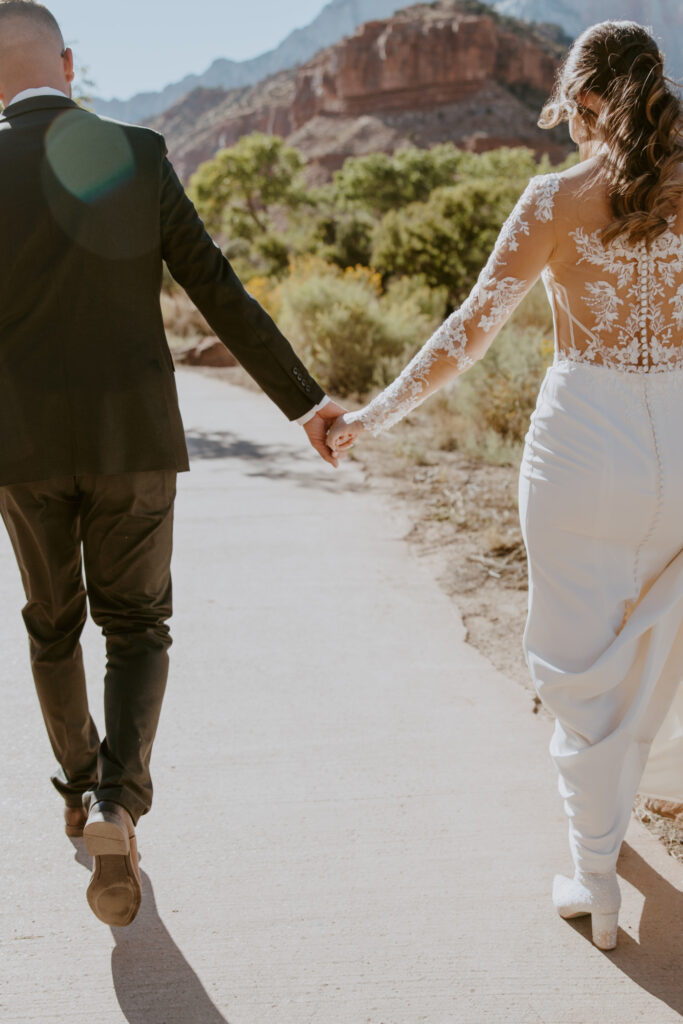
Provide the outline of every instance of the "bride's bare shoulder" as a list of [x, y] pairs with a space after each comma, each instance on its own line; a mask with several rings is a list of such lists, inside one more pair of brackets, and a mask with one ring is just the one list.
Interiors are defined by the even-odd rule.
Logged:
[[[583, 194], [592, 189], [598, 194], [604, 187], [597, 173], [600, 165], [600, 157], [593, 157], [582, 161], [558, 173], [557, 176], [564, 185], [567, 192], [574, 190], [579, 191]], [[677, 164], [676, 176], [683, 182], [683, 160]]]
[[[555, 218], [578, 223], [590, 223], [607, 222], [612, 219], [607, 185], [604, 178], [598, 173], [600, 166], [600, 157], [593, 157], [582, 161], [564, 170], [547, 176], [556, 179], [553, 202]], [[677, 166], [677, 176], [683, 185], [683, 160]], [[680, 204], [680, 220], [683, 224], [683, 198]]]
[[568, 192], [584, 190], [596, 182], [596, 174], [599, 164], [598, 158], [594, 157], [587, 160], [582, 161], [558, 173], [559, 178], [564, 191]]
[[606, 188], [596, 173], [599, 163], [597, 158], [590, 158], [557, 173], [559, 184], [557, 191], [557, 213], [564, 219], [574, 219], [578, 221], [604, 216], [607, 202]]

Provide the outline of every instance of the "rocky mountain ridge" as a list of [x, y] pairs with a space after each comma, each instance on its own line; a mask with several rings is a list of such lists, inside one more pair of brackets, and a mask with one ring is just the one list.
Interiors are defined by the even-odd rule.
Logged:
[[501, 14], [528, 21], [554, 23], [561, 27], [573, 40], [586, 28], [597, 21], [610, 20], [633, 20], [651, 28], [666, 57], [668, 74], [677, 79], [683, 78], [683, 2], [679, 0], [602, 0], [598, 3], [593, 0], [482, 0]]
[[[323, 48], [334, 44], [368, 20], [388, 17], [405, 5], [405, 0], [331, 0], [311, 23], [303, 28], [294, 30], [277, 48], [250, 60], [238, 62], [222, 58], [218, 59], [202, 74], [191, 74], [157, 92], [140, 93], [127, 100], [114, 99], [110, 100], [95, 99], [92, 104], [98, 114], [129, 122], [143, 122], [164, 112], [196, 88], [230, 90], [252, 85], [273, 74], [302, 64]], [[221, 45], [220, 38], [216, 38], [217, 47]]]
[[[308, 26], [293, 31], [277, 48], [251, 60], [239, 62], [219, 58], [202, 74], [189, 75], [159, 91], [138, 94], [127, 100], [94, 100], [97, 113], [127, 121], [145, 121], [164, 112], [196, 88], [231, 90], [253, 85], [274, 74], [300, 65], [313, 57], [320, 49], [334, 44], [366, 21], [387, 18], [406, 5], [402, 0], [331, 0]], [[677, 79], [683, 78], [683, 3], [679, 0], [601, 0], [598, 6], [594, 0], [481, 0], [496, 12], [515, 19], [558, 26], [571, 40], [596, 20], [629, 18], [651, 27], [667, 58], [668, 74]]]
[[281, 135], [307, 155], [315, 178], [325, 178], [349, 156], [382, 150], [390, 152], [404, 145], [426, 146], [443, 141], [453, 141], [464, 148], [479, 151], [501, 145], [526, 145], [560, 160], [568, 151], [568, 138], [564, 131], [542, 132], [535, 124], [540, 106], [552, 87], [556, 69], [566, 48], [529, 26], [498, 16], [474, 0], [440, 0], [403, 9], [391, 18], [364, 23], [352, 36], [321, 52], [301, 68], [276, 74], [258, 85], [228, 92], [197, 90], [150, 124], [165, 134], [175, 165], [185, 180], [204, 161], [245, 134], [256, 130]]

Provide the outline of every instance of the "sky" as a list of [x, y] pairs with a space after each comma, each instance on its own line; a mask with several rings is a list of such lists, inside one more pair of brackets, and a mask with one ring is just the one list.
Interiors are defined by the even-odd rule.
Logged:
[[125, 99], [140, 91], [156, 91], [190, 73], [202, 73], [218, 57], [245, 60], [274, 48], [294, 29], [308, 24], [324, 7], [328, 0], [42, 0], [60, 23], [66, 42], [74, 48], [78, 66], [87, 66], [90, 78], [95, 84], [93, 93], [105, 99], [114, 97]]

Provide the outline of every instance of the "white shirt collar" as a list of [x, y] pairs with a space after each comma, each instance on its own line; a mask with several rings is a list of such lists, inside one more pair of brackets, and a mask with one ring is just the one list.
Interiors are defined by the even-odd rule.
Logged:
[[53, 88], [45, 86], [45, 87], [32, 88], [24, 90], [14, 96], [6, 106], [9, 106], [20, 101], [37, 97], [50, 95], [58, 96], [64, 98], [68, 98], [64, 92]]

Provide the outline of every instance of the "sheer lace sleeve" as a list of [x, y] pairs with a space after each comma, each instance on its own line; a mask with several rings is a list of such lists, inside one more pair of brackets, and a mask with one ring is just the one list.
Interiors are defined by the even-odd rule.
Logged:
[[482, 357], [507, 319], [538, 278], [550, 257], [555, 245], [553, 217], [554, 198], [559, 186], [559, 176], [550, 174], [533, 177], [502, 228], [495, 247], [473, 290], [460, 308], [454, 312], [425, 344], [396, 380], [363, 409], [346, 416], [348, 422], [360, 421], [369, 432], [377, 434], [393, 425], [448, 381]]

